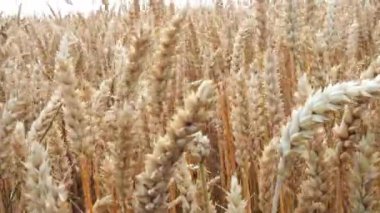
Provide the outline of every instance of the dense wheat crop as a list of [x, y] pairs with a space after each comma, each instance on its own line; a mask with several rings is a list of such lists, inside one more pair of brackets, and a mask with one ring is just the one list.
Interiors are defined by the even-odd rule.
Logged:
[[195, 7], [176, 8], [174, 4], [166, 5], [160, 0], [150, 1], [147, 8], [140, 7], [139, 0], [133, 0], [129, 7], [114, 11], [104, 0], [102, 8], [87, 17], [77, 14], [62, 17], [58, 11], [51, 10], [51, 16], [42, 17], [0, 17], [0, 212], [60, 213], [189, 212], [267, 213], [380, 212], [380, 101], [380, 14], [380, 2], [376, 0], [343, 0], [339, 1], [295, 0], [282, 1], [254, 0], [249, 6], [216, 0], [213, 7]]

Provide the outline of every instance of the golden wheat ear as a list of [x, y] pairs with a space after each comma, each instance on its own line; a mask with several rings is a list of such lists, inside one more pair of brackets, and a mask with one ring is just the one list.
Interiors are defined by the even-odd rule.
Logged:
[[345, 104], [370, 97], [375, 97], [379, 96], [380, 86], [380, 76], [377, 76], [374, 80], [350, 81], [337, 84], [326, 87], [324, 90], [319, 90], [308, 98], [304, 105], [296, 110], [294, 110], [290, 119], [281, 131], [281, 136], [279, 144], [279, 151], [280, 157], [278, 165], [277, 177], [272, 208], [272, 212], [277, 212], [281, 186], [286, 178], [290, 166], [294, 163], [290, 160], [293, 153], [302, 153], [308, 145], [308, 141], [313, 135], [314, 130], [321, 124], [327, 121], [329, 119], [326, 115], [328, 112], [342, 110]]
[[179, 160], [186, 148], [194, 137], [194, 133], [199, 131], [202, 124], [208, 120], [210, 111], [215, 97], [215, 88], [211, 81], [204, 81], [199, 87], [197, 91], [189, 94], [185, 99], [183, 109], [179, 109], [170, 122], [167, 128], [166, 134], [158, 139], [153, 149], [153, 152], [146, 157], [144, 171], [137, 176], [137, 184], [135, 192], [135, 212], [165, 212], [167, 209], [166, 200], [169, 181], [173, 174], [174, 164]]
[[49, 162], [47, 151], [43, 147], [42, 145], [34, 141], [30, 145], [30, 150], [26, 159], [25, 164], [26, 169], [25, 178], [25, 190], [24, 194], [26, 205], [26, 210], [29, 212], [58, 212], [64, 210], [64, 205], [67, 198], [67, 193], [65, 190], [63, 185], [57, 185], [54, 181], [51, 175], [51, 166]]
[[227, 195], [228, 206], [227, 207], [226, 213], [240, 213], [245, 212], [246, 204], [247, 204], [246, 201], [243, 200], [242, 193], [242, 189], [238, 182], [238, 180], [236, 176], [233, 176], [231, 179], [231, 188], [228, 194]]

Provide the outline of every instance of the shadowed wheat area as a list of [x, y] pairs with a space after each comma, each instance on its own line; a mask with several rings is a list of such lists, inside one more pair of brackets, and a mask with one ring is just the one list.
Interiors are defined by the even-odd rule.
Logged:
[[147, 8], [140, 8], [139, 0], [132, 0], [130, 6], [114, 12], [104, 0], [102, 8], [88, 16], [75, 15], [61, 16], [59, 11], [51, 10], [51, 15], [43, 18], [31, 17], [0, 17], [0, 213], [212, 213], [216, 212], [239, 213], [357, 213], [380, 212], [380, 66], [380, 2], [375, 0], [359, 1], [337, 1], [297, 0], [281, 1], [253, 0], [250, 6], [216, 0], [213, 7], [194, 7], [176, 8], [174, 4], [165, 5], [162, 1], [150, 1]]

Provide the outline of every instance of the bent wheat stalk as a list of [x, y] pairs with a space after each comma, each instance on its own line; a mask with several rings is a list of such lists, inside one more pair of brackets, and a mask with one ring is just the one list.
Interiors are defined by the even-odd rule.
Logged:
[[278, 149], [279, 149], [280, 158], [278, 164], [277, 178], [272, 205], [272, 213], [276, 213], [278, 208], [279, 196], [282, 184], [286, 178], [286, 173], [289, 169], [292, 163], [289, 158], [292, 153], [300, 153], [305, 150], [309, 139], [313, 137], [313, 132], [316, 128], [315, 127], [327, 121], [328, 120], [327, 113], [334, 111], [342, 110], [345, 104], [362, 99], [366, 97], [379, 96], [380, 92], [380, 75], [372, 80], [354, 81], [350, 81], [328, 86], [323, 90], [319, 90], [309, 97], [305, 103], [304, 106], [294, 110], [290, 119], [282, 130]]

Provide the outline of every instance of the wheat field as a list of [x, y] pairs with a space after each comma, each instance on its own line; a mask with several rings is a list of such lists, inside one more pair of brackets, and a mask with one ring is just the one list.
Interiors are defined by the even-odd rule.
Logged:
[[164, 4], [163, 0], [150, 0], [147, 8], [141, 8], [138, 0], [131, 0], [131, 6], [114, 10], [103, 0], [102, 8], [85, 17], [79, 14], [64, 16], [51, 8], [51, 13], [44, 17], [0, 16], [0, 213], [7, 213], [182, 213], [212, 213], [216, 212], [239, 213], [365, 213], [380, 212], [380, 71], [380, 2], [376, 0], [291, 0], [285, 1], [253, 0], [249, 5], [227, 1], [215, 0], [213, 6], [176, 8], [174, 4]]

